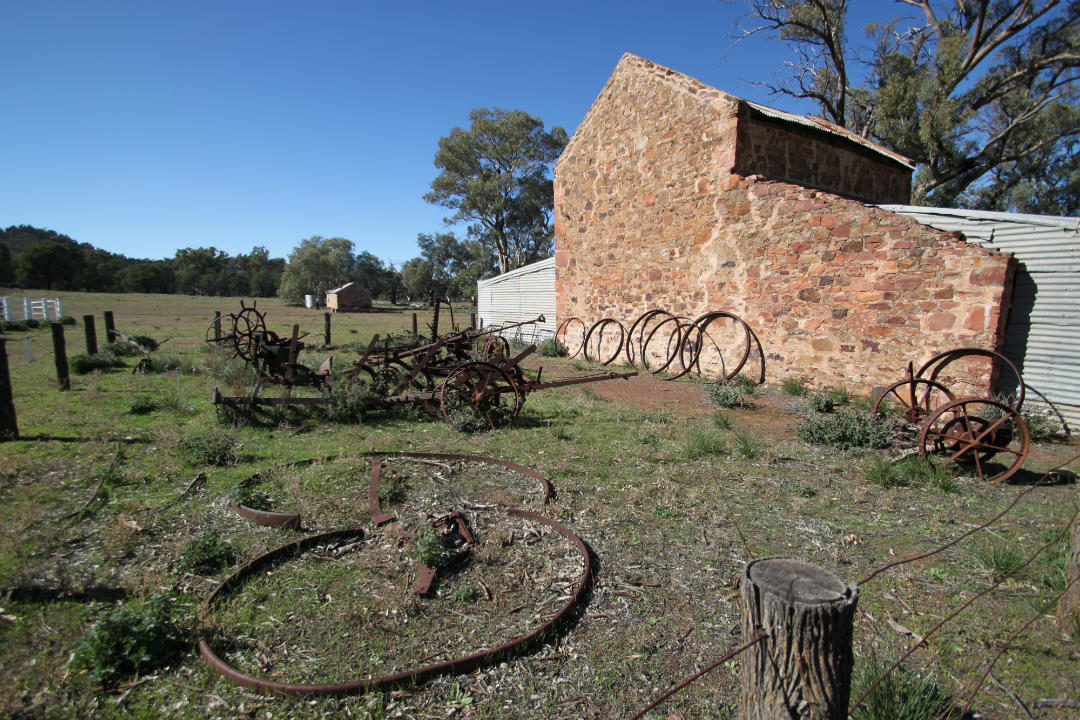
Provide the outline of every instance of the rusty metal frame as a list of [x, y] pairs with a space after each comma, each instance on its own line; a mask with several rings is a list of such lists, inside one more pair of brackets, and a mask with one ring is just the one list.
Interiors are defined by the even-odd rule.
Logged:
[[[211, 635], [204, 623], [217, 601], [237, 589], [247, 579], [258, 574], [264, 567], [293, 557], [310, 548], [335, 540], [358, 539], [364, 536], [363, 528], [353, 528], [312, 535], [267, 552], [244, 565], [222, 582], [206, 600], [200, 614], [198, 641], [200, 653], [211, 669], [233, 683], [256, 691], [308, 696], [351, 694], [387, 689], [404, 684], [419, 684], [441, 675], [466, 673], [527, 650], [565, 621], [582, 601], [592, 575], [590, 551], [580, 537], [559, 522], [527, 510], [509, 508], [505, 511], [509, 517], [518, 517], [546, 525], [568, 539], [581, 553], [583, 569], [567, 602], [545, 622], [530, 632], [486, 650], [384, 676], [333, 683], [291, 683], [248, 674], [236, 669], [213, 651]], [[551, 484], [537, 471], [515, 463], [487, 457], [443, 453], [387, 452], [372, 451], [331, 456], [289, 463], [274, 467], [286, 467], [343, 457], [373, 457], [373, 477], [369, 487], [369, 508], [379, 508], [377, 495], [379, 470], [383, 458], [401, 457], [422, 460], [464, 460], [503, 466], [539, 480], [545, 488], [545, 503], [551, 496]]]

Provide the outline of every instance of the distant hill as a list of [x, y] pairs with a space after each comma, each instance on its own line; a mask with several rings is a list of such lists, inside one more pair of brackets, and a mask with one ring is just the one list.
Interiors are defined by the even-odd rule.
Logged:
[[6, 244], [13, 256], [26, 247], [48, 241], [56, 241], [77, 245], [76, 241], [66, 235], [60, 234], [54, 231], [26, 225], [12, 226], [0, 231], [0, 243]]

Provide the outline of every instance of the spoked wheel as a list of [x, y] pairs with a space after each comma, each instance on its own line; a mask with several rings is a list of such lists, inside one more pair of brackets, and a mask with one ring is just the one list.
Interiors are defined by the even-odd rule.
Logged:
[[231, 338], [236, 356], [250, 362], [254, 361], [255, 340], [253, 335], [257, 332], [266, 332], [265, 316], [252, 307], [243, 309], [234, 316], [232, 336]]
[[469, 425], [469, 420], [482, 422], [493, 429], [505, 419], [517, 415], [524, 398], [513, 379], [499, 367], [487, 362], [471, 362], [462, 366], [449, 375], [441, 387], [440, 398], [440, 409], [446, 422], [456, 426]]
[[934, 381], [918, 378], [910, 378], [895, 383], [884, 390], [874, 403], [873, 413], [878, 416], [888, 415], [891, 408], [898, 408], [904, 421], [912, 425], [919, 425], [929, 415], [943, 405], [951, 402], [955, 399], [952, 393], [943, 385]]
[[508, 341], [501, 336], [495, 335], [488, 339], [483, 347], [482, 354], [485, 360], [491, 360], [510, 357], [510, 349]]
[[[607, 365], [613, 362], [621, 353], [626, 336], [625, 329], [619, 321], [613, 318], [603, 318], [591, 327], [585, 337], [582, 350], [585, 360], [592, 362], [598, 362], [603, 365]], [[618, 332], [618, 340], [615, 344], [615, 349], [608, 357], [603, 356], [604, 336], [605, 332], [609, 332], [609, 339], [616, 331]], [[590, 347], [595, 335], [595, 357], [590, 356]]]
[[[1015, 395], [1008, 400], [1012, 412], [1019, 413], [1022, 408], [1025, 394], [1025, 387], [1018, 369], [1014, 363], [1002, 354], [994, 351], [976, 348], [963, 348], [946, 351], [931, 358], [915, 373], [915, 377], [936, 382], [947, 379], [950, 384], [960, 381], [975, 385], [977, 391], [957, 393], [963, 395], [982, 395], [985, 389], [977, 383], [972, 383], [970, 376], [992, 379], [995, 368], [1002, 377], [998, 378], [998, 386], [1004, 381], [1015, 385], [1016, 389]], [[984, 367], [971, 367], [979, 362], [976, 358], [983, 358], [989, 361], [990, 372]]]
[[929, 460], [931, 455], [941, 456], [945, 462], [959, 464], [972, 469], [981, 480], [1000, 482], [1010, 477], [1022, 466], [1030, 450], [1030, 433], [1022, 418], [1010, 405], [991, 399], [962, 398], [945, 404], [925, 419], [919, 435], [918, 446], [923, 458]]

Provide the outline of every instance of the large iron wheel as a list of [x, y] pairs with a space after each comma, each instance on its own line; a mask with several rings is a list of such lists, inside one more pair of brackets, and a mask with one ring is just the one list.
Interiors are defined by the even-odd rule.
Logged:
[[[689, 327], [688, 317], [669, 315], [655, 325], [646, 337], [641, 347], [642, 367], [652, 375], [656, 375], [667, 370], [679, 355], [683, 344], [683, 328]], [[675, 326], [667, 333], [666, 352], [666, 360], [660, 365], [656, 367], [650, 367], [648, 360], [649, 347], [659, 330], [670, 323]]]
[[477, 361], [465, 364], [450, 374], [441, 386], [439, 403], [443, 417], [449, 423], [458, 427], [470, 414], [474, 420], [485, 422], [492, 430], [506, 418], [516, 416], [523, 403], [523, 396], [512, 378], [501, 368], [490, 363]]
[[[591, 327], [585, 337], [582, 347], [585, 360], [591, 362], [598, 362], [602, 365], [607, 365], [617, 359], [622, 350], [626, 335], [625, 329], [619, 321], [613, 318], [603, 318]], [[605, 330], [613, 324], [619, 333], [617, 346], [612, 354], [604, 360], [602, 353], [602, 348]], [[595, 332], [596, 336], [596, 358], [590, 357], [589, 348]]]
[[205, 333], [205, 344], [219, 346], [225, 343], [231, 343], [232, 337], [229, 326], [234, 326], [234, 314], [229, 314], [212, 321], [209, 325]]
[[[699, 375], [702, 371], [702, 360], [710, 344], [717, 355], [721, 370], [720, 382], [728, 381], [741, 371], [750, 357], [752, 349], [752, 333], [747, 323], [734, 314], [724, 311], [713, 311], [703, 315], [687, 326], [682, 336], [679, 353], [680, 363], [683, 369], [674, 377], [681, 377], [695, 368]], [[731, 362], [726, 361], [719, 343], [708, 332], [710, 325], [722, 320], [730, 320], [734, 327], [734, 332], [741, 337], [735, 344], [734, 357], [730, 358]], [[764, 381], [763, 372], [759, 384]], [[711, 357], [706, 356], [707, 364]]]
[[931, 413], [941, 406], [954, 400], [953, 394], [943, 385], [934, 381], [921, 378], [909, 378], [895, 383], [886, 388], [873, 404], [873, 413], [878, 416], [886, 416], [890, 407], [899, 406], [902, 418], [911, 425], [919, 425]]
[[[658, 316], [673, 317], [671, 313], [661, 309], [654, 309], [645, 312], [636, 319], [627, 331], [625, 346], [625, 356], [629, 365], [636, 366], [643, 355], [646, 330], [650, 322]], [[636, 344], [634, 338], [635, 330], [637, 333]]]
[[971, 468], [981, 480], [1000, 482], [1012, 476], [1022, 466], [1030, 450], [1030, 433], [1020, 414], [1005, 403], [990, 399], [962, 398], [944, 405], [925, 419], [919, 435], [918, 446], [923, 458], [929, 460], [931, 455], [943, 456], [945, 463], [954, 463]]
[[[1009, 400], [1010, 407], [1015, 413], [1019, 413], [1023, 405], [1025, 394], [1025, 386], [1020, 372], [1014, 363], [1003, 355], [995, 351], [976, 348], [962, 348], [946, 351], [933, 357], [925, 363], [915, 374], [915, 378], [924, 378], [931, 381], [938, 382], [946, 368], [951, 364], [966, 358], [977, 357], [989, 358], [994, 365], [997, 372], [1011, 372], [1017, 386], [1017, 394]], [[971, 393], [957, 393], [970, 395]], [[996, 379], [991, 376], [990, 380]]]
[[[555, 338], [563, 343], [567, 348], [569, 358], [575, 358], [583, 351], [586, 332], [586, 328], [584, 322], [580, 319], [576, 317], [569, 317], [560, 324], [557, 329], [555, 334]], [[581, 343], [576, 345], [572, 349], [566, 341], [569, 331], [570, 326], [575, 323], [580, 326], [581, 338]]]

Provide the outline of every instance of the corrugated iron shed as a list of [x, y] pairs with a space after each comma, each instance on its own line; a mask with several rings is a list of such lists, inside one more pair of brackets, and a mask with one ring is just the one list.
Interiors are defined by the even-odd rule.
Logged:
[[880, 205], [884, 209], [905, 214], [924, 224], [946, 231], [958, 231], [968, 239], [985, 247], [1014, 254], [1019, 262], [1005, 340], [1005, 354], [1020, 367], [1026, 384], [1048, 399], [1065, 418], [1073, 434], [1080, 429], [1080, 218], [899, 205]]
[[556, 306], [555, 295], [555, 261], [552, 257], [522, 267], [492, 278], [478, 282], [477, 306], [478, 318], [482, 328], [531, 320], [542, 314], [547, 318], [544, 323], [524, 327], [510, 331], [507, 335], [512, 338], [516, 335], [526, 342], [534, 342], [554, 336], [557, 327], [555, 321]]

